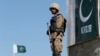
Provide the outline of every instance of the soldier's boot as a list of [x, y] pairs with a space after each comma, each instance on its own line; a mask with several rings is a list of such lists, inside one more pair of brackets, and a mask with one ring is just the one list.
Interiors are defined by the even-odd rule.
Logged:
[[56, 53], [56, 56], [61, 56], [61, 53]]
[[61, 54], [59, 53], [53, 53], [52, 56], [61, 56]]
[[60, 52], [58, 55], [59, 56], [61, 56]]
[[57, 56], [56, 53], [53, 52], [52, 56]]

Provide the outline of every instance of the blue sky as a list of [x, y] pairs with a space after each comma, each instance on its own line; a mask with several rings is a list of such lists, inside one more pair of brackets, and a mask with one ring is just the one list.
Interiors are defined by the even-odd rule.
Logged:
[[[17, 56], [51, 56], [52, 54], [50, 47], [48, 35], [47, 37], [46, 33], [47, 27], [46, 23], [50, 21], [52, 15], [49, 10], [49, 7], [52, 2], [56, 2], [60, 4], [60, 10], [62, 11], [60, 11], [64, 16], [66, 19], [66, 11], [67, 13], [66, 8], [67, 10], [66, 5], [66, 0], [0, 0], [0, 50], [1, 50], [0, 52], [0, 56], [12, 56], [12, 51], [13, 43], [26, 46], [27, 52], [23, 54], [19, 54], [21, 53], [14, 55]], [[65, 32], [65, 36], [63, 38], [63, 49], [62, 56], [68, 56], [67, 51], [68, 53], [67, 48], [67, 35]]]

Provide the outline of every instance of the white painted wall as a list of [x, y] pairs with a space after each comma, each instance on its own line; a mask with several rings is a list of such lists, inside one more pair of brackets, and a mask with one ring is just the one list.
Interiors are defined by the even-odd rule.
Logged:
[[67, 20], [68, 18], [67, 22], [68, 20], [67, 24], [69, 25], [67, 25], [68, 29], [67, 33], [68, 37], [68, 46], [74, 45], [75, 43], [75, 0], [66, 0], [67, 10]]
[[98, 0], [98, 19], [99, 31], [99, 37], [100, 35], [100, 0]]

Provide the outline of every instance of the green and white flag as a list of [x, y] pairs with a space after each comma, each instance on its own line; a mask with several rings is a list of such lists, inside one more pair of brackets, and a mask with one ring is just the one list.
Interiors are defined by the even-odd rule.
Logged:
[[26, 47], [22, 45], [19, 45], [13, 44], [13, 53], [16, 53], [14, 54], [19, 53], [25, 53], [26, 51]]

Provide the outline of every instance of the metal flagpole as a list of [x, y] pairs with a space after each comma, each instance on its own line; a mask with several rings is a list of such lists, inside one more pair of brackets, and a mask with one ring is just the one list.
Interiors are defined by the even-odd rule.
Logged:
[[13, 56], [15, 56], [14, 51], [14, 43], [13, 46]]
[[14, 56], [15, 56], [14, 52], [13, 55]]

